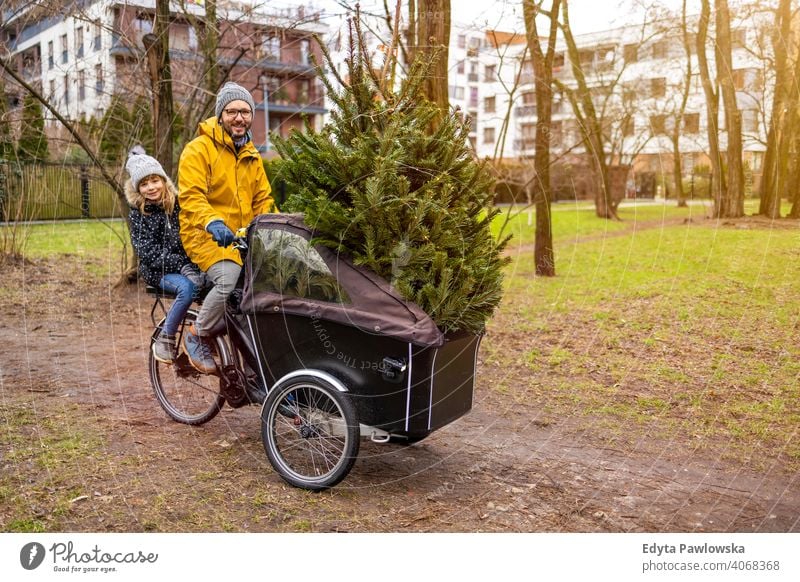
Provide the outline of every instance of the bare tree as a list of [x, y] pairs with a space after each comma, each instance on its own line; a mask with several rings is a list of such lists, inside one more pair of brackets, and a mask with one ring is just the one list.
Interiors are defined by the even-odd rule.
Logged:
[[792, 73], [789, 58], [789, 50], [791, 39], [791, 0], [779, 0], [779, 4], [775, 12], [774, 25], [772, 32], [772, 44], [775, 80], [771, 113], [768, 125], [767, 146], [764, 160], [759, 213], [772, 218], [780, 218], [780, 204], [781, 194], [786, 188], [789, 170], [790, 144], [793, 135], [788, 131], [792, 125], [791, 95], [792, 91], [791, 77]]
[[683, 188], [682, 172], [681, 139], [682, 130], [685, 125], [685, 114], [691, 86], [692, 74], [692, 50], [687, 20], [687, 11], [686, 0], [682, 0], [681, 11], [681, 24], [679, 32], [681, 36], [683, 49], [686, 57], [684, 62], [685, 68], [679, 87], [680, 100], [673, 113], [672, 125], [669, 137], [672, 145], [673, 154], [672, 158], [672, 177], [674, 192], [679, 208], [688, 206]]
[[[534, 67], [536, 95], [537, 119], [535, 141], [534, 166], [536, 177], [535, 183], [536, 229], [534, 253], [536, 275], [547, 276], [555, 276], [555, 264], [552, 235], [550, 167], [550, 145], [553, 93], [552, 81], [560, 0], [552, 0], [549, 12], [543, 9], [544, 0], [536, 3], [532, 0], [524, 0], [523, 5], [527, 45], [531, 54]], [[536, 19], [540, 14], [549, 18], [549, 28], [546, 51], [543, 49], [537, 26]]]
[[425, 97], [432, 102], [437, 104], [442, 112], [447, 112], [449, 108], [448, 79], [448, 58], [451, 18], [450, 0], [409, 0], [408, 7], [409, 19], [407, 37], [408, 62], [412, 65], [417, 58], [432, 62], [424, 88]]
[[154, 140], [156, 148], [156, 157], [161, 163], [167, 175], [173, 175], [173, 128], [174, 124], [172, 82], [169, 53], [169, 28], [171, 19], [170, 15], [169, 0], [157, 0], [154, 33], [144, 36], [144, 41], [147, 52], [153, 96], [153, 105], [152, 109], [154, 134]]
[[722, 170], [722, 160], [719, 141], [719, 94], [716, 89], [716, 85], [712, 79], [708, 59], [707, 49], [711, 10], [709, 0], [702, 0], [696, 38], [696, 46], [699, 72], [705, 96], [707, 119], [707, 132], [711, 170], [711, 195], [714, 202], [714, 211], [717, 217], [725, 187], [725, 177]]
[[725, 122], [727, 137], [727, 160], [726, 187], [720, 200], [719, 206], [715, 208], [715, 216], [722, 218], [736, 218], [744, 215], [744, 177], [742, 136], [741, 127], [741, 113], [738, 107], [733, 75], [733, 69], [730, 24], [730, 11], [727, 0], [716, 0], [716, 31], [715, 54], [717, 65], [717, 72], [725, 113]]

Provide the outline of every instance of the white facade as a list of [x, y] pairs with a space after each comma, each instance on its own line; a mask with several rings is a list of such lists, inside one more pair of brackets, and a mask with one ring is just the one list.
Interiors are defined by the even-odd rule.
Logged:
[[[681, 35], [661, 22], [643, 30], [639, 25], [575, 36], [588, 86], [593, 93], [593, 104], [608, 122], [616, 163], [630, 163], [634, 158], [645, 159], [650, 155], [653, 167], [663, 162], [657, 157], [672, 153], [672, 145], [666, 134], [677, 118], [686, 71], [686, 58]], [[473, 142], [479, 157], [501, 159], [533, 157], [536, 116], [533, 71], [522, 34], [505, 36], [505, 45], [495, 43], [493, 33], [468, 32], [457, 33], [455, 27], [451, 39], [451, 71], [450, 82], [451, 104], [460, 106], [474, 119]], [[766, 60], [769, 54], [758, 55], [754, 47], [768, 47], [762, 28], [765, 23], [756, 20], [733, 24], [734, 79], [740, 109], [746, 159], [757, 172], [765, 146], [767, 114], [770, 98]], [[685, 110], [681, 120], [680, 148], [689, 166], [708, 152], [706, 101], [700, 81], [696, 54], [691, 54], [692, 78]], [[551, 146], [554, 154], [583, 153], [577, 119], [567, 97], [555, 89]], [[558, 39], [553, 77], [567, 88], [577, 88], [563, 39]], [[484, 36], [477, 53], [459, 46], [461, 34], [476, 44]], [[719, 128], [724, 131], [724, 111], [720, 109]], [[494, 82], [486, 72], [491, 66], [496, 78]], [[720, 138], [724, 150], [727, 138], [722, 130]], [[709, 61], [713, 68], [713, 50], [709, 48]]]
[[109, 2], [87, 2], [80, 14], [45, 19], [33, 27], [23, 30], [12, 49], [14, 53], [21, 54], [23, 60], [22, 75], [26, 81], [40, 85], [43, 92], [62, 114], [69, 118], [76, 119], [102, 115], [114, 88], [114, 61], [109, 52], [112, 41], [113, 17], [108, 9]]

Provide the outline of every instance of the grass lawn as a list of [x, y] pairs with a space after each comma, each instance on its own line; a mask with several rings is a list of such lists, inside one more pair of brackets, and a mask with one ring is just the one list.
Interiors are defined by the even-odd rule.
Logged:
[[[691, 435], [697, 447], [720, 447], [724, 456], [755, 463], [778, 456], [800, 466], [800, 303], [800, 225], [795, 221], [727, 223], [705, 219], [707, 208], [698, 204], [680, 210], [671, 203], [622, 206], [619, 221], [597, 220], [590, 205], [555, 205], [553, 215], [557, 277], [548, 280], [534, 276], [532, 246], [534, 229], [525, 213], [514, 215], [507, 227], [515, 236], [507, 249], [512, 258], [508, 271], [506, 295], [481, 348], [486, 389], [496, 397], [530, 404], [545, 414], [581, 418], [608, 434], [622, 437]], [[68, 253], [84, 257], [87, 271], [114, 282], [130, 249], [124, 223], [87, 221], [27, 226], [25, 256], [32, 259]]]
[[705, 219], [636, 228], [632, 223], [625, 228], [596, 232], [591, 239], [580, 239], [598, 225], [588, 218], [580, 235], [576, 229], [556, 237], [556, 278], [535, 278], [531, 248], [514, 254], [504, 300], [485, 343], [489, 365], [507, 371], [495, 388], [506, 396], [537, 401], [553, 415], [579, 415], [621, 438], [654, 435], [668, 439], [678, 434], [691, 434], [699, 448], [713, 445], [732, 458], [757, 464], [781, 456], [800, 466], [800, 341], [800, 304], [800, 225], [796, 222], [719, 224]]

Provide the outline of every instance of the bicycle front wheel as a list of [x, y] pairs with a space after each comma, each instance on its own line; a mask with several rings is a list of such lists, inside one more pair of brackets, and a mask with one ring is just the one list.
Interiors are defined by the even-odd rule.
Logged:
[[269, 392], [262, 411], [262, 438], [267, 456], [274, 469], [291, 485], [308, 490], [322, 490], [336, 485], [349, 473], [356, 459], [360, 443], [360, 431], [356, 410], [346, 395], [325, 379], [310, 375], [300, 375], [274, 387]]
[[[190, 425], [200, 425], [212, 419], [219, 413], [225, 401], [220, 391], [220, 378], [216, 375], [200, 373], [193, 367], [184, 353], [179, 349], [179, 354], [172, 364], [166, 364], [155, 359], [151, 348], [149, 358], [149, 368], [151, 384], [158, 402], [167, 414], [175, 421]], [[179, 343], [185, 330], [196, 318], [196, 312], [189, 311], [181, 324], [176, 337]], [[217, 340], [214, 351], [214, 358], [218, 360], [223, 349]], [[161, 330], [163, 320], [157, 327], [151, 339], [151, 347]]]

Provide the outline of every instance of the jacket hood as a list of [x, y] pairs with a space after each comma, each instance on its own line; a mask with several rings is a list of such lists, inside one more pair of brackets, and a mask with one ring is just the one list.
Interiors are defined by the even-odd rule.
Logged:
[[[131, 207], [142, 208], [145, 204], [145, 197], [134, 187], [131, 179], [127, 179], [124, 185], [124, 191], [127, 202]], [[167, 190], [172, 194], [173, 200], [177, 200], [178, 192], [176, 187], [170, 178], [167, 177], [165, 181]]]
[[[217, 117], [212, 117], [200, 122], [198, 129], [198, 136], [206, 136], [210, 138], [217, 147], [225, 146], [235, 151], [233, 141], [229, 134], [223, 128]], [[259, 153], [252, 142], [252, 139], [248, 139], [248, 141], [239, 151], [240, 156], [244, 154], [260, 157]]]

